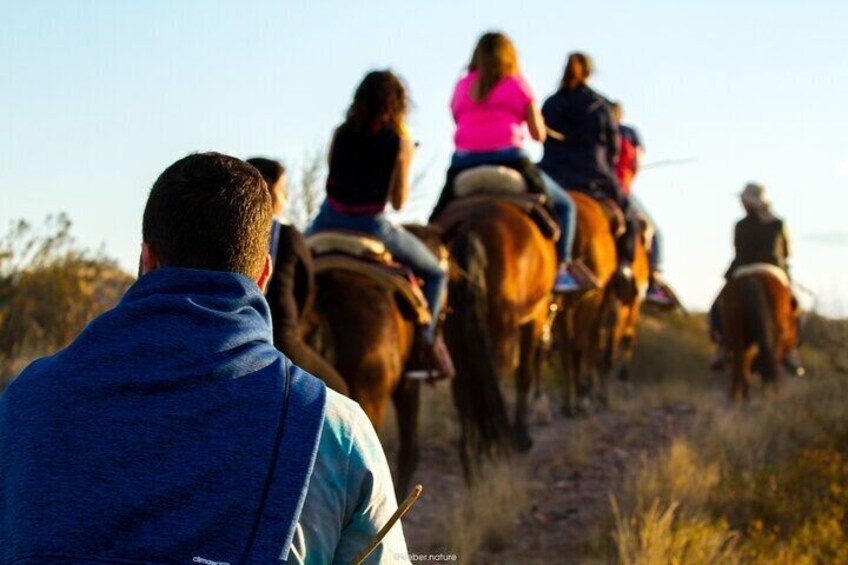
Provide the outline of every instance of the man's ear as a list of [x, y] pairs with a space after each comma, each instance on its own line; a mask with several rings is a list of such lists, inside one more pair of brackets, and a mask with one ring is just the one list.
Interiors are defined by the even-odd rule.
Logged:
[[149, 243], [143, 241], [140, 263], [140, 276], [148, 273], [161, 267], [161, 264], [159, 256]]
[[272, 260], [270, 254], [266, 254], [264, 264], [261, 273], [256, 281], [259, 288], [264, 293], [270, 279], [272, 271]]

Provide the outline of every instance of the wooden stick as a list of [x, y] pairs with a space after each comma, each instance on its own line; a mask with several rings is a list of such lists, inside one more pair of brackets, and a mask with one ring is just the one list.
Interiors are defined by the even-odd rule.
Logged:
[[559, 141], [565, 141], [566, 138], [565, 135], [549, 127], [546, 127], [547, 133], [548, 136]]
[[365, 550], [358, 555], [351, 565], [361, 565], [365, 560], [380, 544], [391, 529], [411, 508], [418, 500], [423, 490], [423, 486], [419, 484], [415, 486], [413, 491], [397, 509]]

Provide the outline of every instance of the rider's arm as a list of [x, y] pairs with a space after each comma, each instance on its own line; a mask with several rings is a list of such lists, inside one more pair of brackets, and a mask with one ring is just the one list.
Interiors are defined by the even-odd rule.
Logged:
[[787, 259], [790, 255], [790, 247], [788, 231], [786, 227], [786, 223], [782, 221], [782, 234], [784, 250], [785, 255], [784, 259]]
[[[346, 505], [347, 515], [333, 559], [333, 564], [348, 565], [372, 541], [379, 531], [389, 520], [397, 507], [392, 479], [385, 455], [377, 435], [369, 419], [357, 404], [352, 429], [352, 443], [347, 465], [346, 478], [348, 499]], [[408, 559], [407, 550], [402, 524], [398, 523], [389, 532], [383, 542], [368, 559], [368, 563], [381, 564], [404, 562]]]
[[[357, 403], [331, 390], [327, 390], [326, 414], [314, 467], [294, 541], [286, 565], [309, 565], [322, 564], [347, 565], [367, 547], [397, 508], [392, 479], [386, 458], [376, 433], [367, 416]], [[397, 523], [368, 560], [368, 564], [387, 564], [407, 561], [407, 549], [401, 523]]]
[[614, 167], [618, 160], [620, 149], [620, 134], [618, 126], [612, 115], [611, 110], [607, 107], [605, 112], [607, 147], [608, 158], [610, 166]]
[[525, 117], [531, 137], [538, 142], [544, 142], [546, 138], [547, 133], [544, 120], [540, 110], [535, 102], [532, 102], [526, 106], [526, 113]]
[[400, 210], [403, 206], [408, 198], [410, 190], [409, 172], [414, 148], [414, 144], [407, 133], [400, 135], [400, 141], [397, 160], [395, 166], [391, 179], [390, 198], [392, 207], [396, 210]]

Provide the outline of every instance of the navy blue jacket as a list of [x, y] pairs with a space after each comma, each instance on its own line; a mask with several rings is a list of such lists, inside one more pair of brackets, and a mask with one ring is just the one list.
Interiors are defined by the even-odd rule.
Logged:
[[144, 275], [131, 287], [117, 307], [92, 321], [73, 343], [55, 355], [33, 362], [7, 389], [0, 400], [0, 550], [3, 564], [187, 564], [200, 563], [269, 565], [287, 554], [312, 470], [323, 420], [326, 392], [323, 383], [296, 368], [273, 346], [268, 305], [254, 281], [232, 273], [166, 268]]
[[539, 166], [565, 189], [596, 190], [617, 200], [621, 200], [621, 190], [614, 172], [614, 165], [618, 156], [619, 132], [608, 103], [604, 98], [586, 85], [582, 85], [571, 91], [559, 90], [544, 102], [542, 112], [546, 126], [565, 136], [564, 140], [557, 139], [552, 135], [548, 135], [544, 144], [544, 154]]

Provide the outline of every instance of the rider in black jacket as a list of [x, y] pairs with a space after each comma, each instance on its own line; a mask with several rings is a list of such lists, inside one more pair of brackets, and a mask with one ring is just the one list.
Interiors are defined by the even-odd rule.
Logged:
[[629, 201], [620, 186], [614, 171], [619, 149], [619, 136], [618, 125], [612, 114], [610, 102], [588, 86], [587, 82], [592, 72], [592, 63], [588, 55], [576, 52], [570, 55], [559, 90], [547, 99], [542, 108], [542, 114], [549, 133], [544, 144], [544, 155], [538, 166], [565, 189], [583, 191], [595, 196], [608, 197], [619, 205], [627, 217], [627, 231], [619, 242], [620, 272], [626, 276], [632, 276], [631, 266], [635, 250], [636, 222], [629, 213]]

